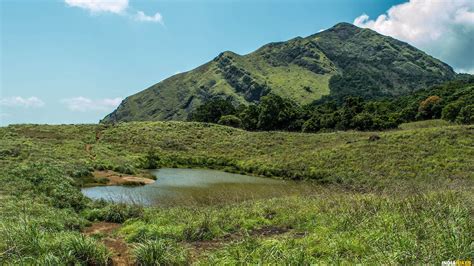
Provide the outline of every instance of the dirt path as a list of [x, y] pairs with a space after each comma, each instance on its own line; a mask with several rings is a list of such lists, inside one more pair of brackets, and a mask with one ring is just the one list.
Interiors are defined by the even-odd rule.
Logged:
[[86, 153], [90, 156], [92, 160], [95, 160], [96, 156], [93, 152], [92, 154], [93, 145], [91, 144], [85, 144], [85, 149]]
[[105, 222], [95, 222], [91, 226], [84, 229], [83, 233], [88, 236], [95, 235], [103, 235], [101, 241], [112, 253], [112, 265], [117, 266], [133, 265], [133, 260], [130, 255], [129, 249], [125, 241], [120, 237], [114, 234], [120, 228], [121, 224]]
[[[122, 224], [106, 222], [94, 222], [91, 226], [84, 229], [83, 233], [88, 236], [97, 235], [102, 235], [101, 241], [112, 253], [112, 265], [117, 266], [135, 265], [128, 246], [123, 238], [116, 235], [116, 231], [121, 227]], [[190, 260], [191, 264], [195, 263], [207, 253], [221, 248], [229, 243], [243, 239], [244, 235], [238, 233], [230, 234], [218, 239], [203, 241], [199, 241], [184, 243], [189, 249]], [[251, 231], [248, 235], [266, 238], [280, 235], [291, 232], [291, 228], [269, 226]], [[294, 237], [302, 237], [301, 233], [296, 233]]]

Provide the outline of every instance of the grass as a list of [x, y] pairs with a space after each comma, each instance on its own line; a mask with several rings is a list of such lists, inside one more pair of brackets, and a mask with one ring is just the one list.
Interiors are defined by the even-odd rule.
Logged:
[[139, 244], [136, 244], [133, 250], [134, 255], [136, 259], [137, 265], [179, 265], [186, 264], [187, 260], [187, 256], [186, 251], [182, 248], [176, 243], [162, 240], [153, 241], [149, 241], [149, 240]]
[[[472, 179], [474, 160], [472, 133], [472, 126], [464, 126], [452, 125], [389, 131], [377, 133], [381, 138], [376, 142], [367, 141], [374, 132], [336, 132], [321, 134], [287, 133], [283, 132], [248, 132], [227, 127], [207, 124], [176, 122], [135, 122], [106, 127], [94, 125], [68, 126], [38, 126], [32, 125], [12, 126], [0, 129], [0, 134], [5, 136], [5, 141], [1, 148], [6, 153], [14, 149], [20, 150], [16, 156], [7, 156], [0, 163], [2, 167], [9, 168], [27, 161], [50, 161], [47, 163], [59, 165], [72, 174], [78, 169], [94, 167], [119, 168], [141, 168], [149, 150], [154, 150], [157, 156], [159, 166], [175, 167], [179, 166], [188, 167], [218, 168], [230, 171], [263, 176], [296, 179], [311, 179], [321, 183], [339, 184], [356, 190], [392, 189], [398, 187], [409, 190], [414, 182], [426, 183], [435, 187], [448, 184], [453, 181], [464, 182]], [[85, 144], [89, 144], [93, 147], [90, 152], [85, 151]], [[102, 135], [99, 141], [95, 142], [96, 131]]]
[[[96, 125], [14, 125], [0, 128], [0, 260], [0, 264], [106, 264], [111, 256], [100, 240], [84, 236], [79, 232], [95, 220], [124, 223], [118, 234], [127, 240], [139, 263], [178, 264], [290, 264], [331, 263], [398, 264], [439, 263], [446, 260], [473, 258], [473, 197], [474, 149], [473, 126], [462, 126], [430, 121], [402, 125], [400, 129], [382, 132], [333, 132], [318, 134], [275, 132], [249, 132], [222, 126], [198, 123], [168, 122], [145, 122], [123, 123], [112, 126]], [[82, 196], [78, 188], [94, 169], [112, 169], [125, 172], [141, 172], [149, 159], [159, 166], [214, 168], [234, 172], [278, 178], [307, 180], [316, 186], [309, 192], [279, 198], [253, 199], [242, 202], [223, 201], [217, 204], [174, 207], [148, 207], [94, 202]], [[380, 140], [368, 141], [373, 134], [380, 136]]]
[[[203, 208], [198, 211], [192, 208], [175, 208], [160, 210], [149, 209], [143, 220], [127, 222], [120, 232], [132, 242], [166, 239], [183, 243], [197, 241], [218, 241], [223, 247], [204, 254], [198, 261], [204, 264], [270, 264], [283, 262], [291, 264], [312, 263], [322, 264], [337, 263], [378, 263], [383, 262], [392, 264], [438, 263], [449, 258], [471, 258], [472, 250], [473, 225], [471, 221], [472, 209], [467, 204], [472, 203], [472, 199], [466, 192], [462, 193], [450, 191], [413, 195], [408, 197], [384, 196], [371, 194], [357, 195], [328, 191], [311, 197], [294, 197], [248, 202], [234, 205]], [[262, 235], [258, 233], [267, 228], [273, 228], [274, 234]]]
[[419, 121], [414, 122], [406, 123], [399, 125], [399, 128], [405, 130], [409, 130], [426, 128], [437, 127], [442, 127], [451, 126], [455, 124], [453, 123], [445, 120], [439, 119], [435, 119], [431, 120]]

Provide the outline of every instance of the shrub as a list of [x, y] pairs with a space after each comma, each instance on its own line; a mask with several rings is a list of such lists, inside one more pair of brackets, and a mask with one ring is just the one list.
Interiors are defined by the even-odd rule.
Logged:
[[183, 231], [183, 235], [184, 239], [192, 241], [195, 241], [208, 240], [213, 238], [215, 234], [213, 229], [213, 225], [209, 214], [205, 214], [199, 221], [192, 223], [189, 224]]
[[82, 168], [77, 169], [71, 173], [71, 176], [75, 178], [90, 177], [94, 176], [93, 175], [91, 169], [84, 167]]
[[303, 123], [302, 130], [304, 132], [317, 132], [321, 129], [321, 125], [320, 120], [318, 117], [314, 116], [312, 117]]
[[105, 177], [99, 177], [101, 178], [97, 178], [95, 181], [100, 184], [107, 184], [109, 181], [109, 179]]
[[68, 251], [68, 255], [73, 256], [73, 260], [68, 263], [74, 264], [73, 262], [77, 261], [89, 265], [106, 265], [110, 258], [110, 254], [107, 249], [103, 244], [97, 243], [94, 239], [83, 236], [85, 235], [76, 234], [72, 234], [66, 238], [67, 239], [63, 242], [64, 248]]
[[86, 206], [87, 200], [75, 186], [73, 179], [67, 176], [64, 170], [57, 167], [41, 163], [36, 163], [26, 166], [17, 168], [10, 173], [8, 173], [19, 179], [26, 186], [21, 189], [24, 190], [33, 191], [36, 196], [45, 196], [51, 205], [58, 208], [72, 208], [76, 210], [81, 210]]
[[136, 173], [136, 172], [135, 168], [129, 165], [121, 165], [114, 167], [114, 169], [113, 170], [120, 173], [127, 174], [131, 175]]
[[455, 121], [462, 107], [462, 103], [460, 102], [454, 102], [449, 104], [448, 104], [443, 108], [442, 113], [442, 119], [447, 120], [453, 122]]
[[417, 116], [418, 119], [429, 119], [438, 118], [440, 117], [442, 108], [440, 104], [442, 100], [439, 96], [433, 95], [434, 96], [430, 96], [421, 102], [420, 103]]
[[189, 120], [203, 122], [208, 122], [217, 123], [222, 116], [234, 114], [236, 113], [236, 109], [232, 103], [231, 99], [221, 99], [213, 99], [201, 105], [194, 111], [189, 115]]
[[374, 128], [374, 123], [373, 119], [374, 119], [372, 115], [366, 112], [362, 112], [353, 117], [352, 122], [352, 127], [359, 130], [370, 130]]
[[185, 264], [187, 261], [187, 251], [176, 243], [171, 241], [162, 240], [154, 241], [148, 240], [143, 243], [137, 244], [133, 250], [133, 254], [136, 259], [136, 263], [139, 265], [174, 265]]
[[102, 208], [96, 209], [89, 209], [84, 211], [83, 214], [85, 218], [91, 221], [104, 221], [111, 222], [122, 223], [128, 219], [142, 217], [144, 212], [143, 207], [138, 205], [116, 204], [110, 204]]
[[473, 105], [469, 105], [462, 108], [459, 113], [456, 119], [456, 122], [464, 124], [470, 124], [474, 123], [474, 103]]
[[151, 149], [149, 150], [148, 150], [142, 162], [142, 163], [141, 167], [145, 169], [155, 169], [159, 168], [160, 160], [161, 158], [155, 149]]
[[234, 115], [224, 115], [219, 119], [218, 124], [239, 128], [242, 126], [242, 122], [239, 118]]

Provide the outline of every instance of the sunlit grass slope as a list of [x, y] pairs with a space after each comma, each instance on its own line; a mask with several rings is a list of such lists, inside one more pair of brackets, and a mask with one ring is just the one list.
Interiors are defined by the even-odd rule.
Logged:
[[[111, 255], [100, 242], [103, 236], [85, 237], [79, 231], [94, 220], [124, 223], [118, 234], [128, 242], [131, 252], [140, 263], [189, 264], [289, 263], [294, 264], [325, 263], [439, 263], [444, 260], [472, 258], [473, 220], [474, 126], [462, 126], [436, 121], [403, 124], [400, 129], [382, 132], [334, 132], [315, 134], [276, 132], [251, 132], [211, 124], [175, 122], [139, 122], [110, 125], [14, 125], [0, 128], [0, 264], [46, 264], [75, 263], [105, 265]], [[197, 205], [163, 208], [144, 208], [92, 202], [82, 196], [77, 186], [95, 169], [111, 169], [124, 173], [136, 173], [149, 164], [151, 160], [159, 166], [204, 167], [271, 177], [314, 181], [305, 193], [282, 198], [254, 200], [206, 206]]]

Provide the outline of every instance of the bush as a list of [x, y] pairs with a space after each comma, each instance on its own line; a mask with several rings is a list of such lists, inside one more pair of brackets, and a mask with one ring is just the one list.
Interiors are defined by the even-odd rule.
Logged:
[[114, 167], [114, 169], [113, 170], [120, 173], [127, 174], [131, 175], [136, 173], [136, 169], [133, 167], [129, 165], [121, 165]]
[[136, 263], [139, 265], [175, 265], [186, 264], [187, 260], [187, 251], [176, 243], [171, 241], [162, 240], [154, 241], [148, 240], [143, 243], [137, 244], [133, 250], [133, 254], [136, 259]]
[[134, 218], [138, 218], [142, 217], [144, 212], [143, 207], [138, 205], [116, 204], [110, 204], [102, 208], [96, 209], [89, 209], [84, 211], [83, 214], [85, 218], [91, 221], [104, 221], [111, 222], [122, 223], [128, 219]]
[[430, 96], [421, 102], [420, 103], [417, 116], [418, 119], [431, 119], [440, 118], [441, 114], [442, 107], [441, 104], [442, 100], [439, 96], [435, 95], [431, 96]]
[[200, 220], [187, 224], [189, 225], [183, 229], [183, 238], [189, 241], [196, 241], [209, 240], [213, 238], [216, 234], [215, 231], [217, 231], [213, 227], [213, 223], [212, 223], [210, 215], [207, 213], [205, 213]]
[[460, 111], [456, 119], [456, 122], [464, 124], [470, 124], [474, 123], [474, 105], [469, 105], [464, 107], [460, 110]]
[[239, 118], [234, 115], [226, 115], [224, 116], [223, 116], [219, 119], [218, 124], [229, 126], [233, 127], [238, 128], [242, 127], [242, 122]]
[[105, 177], [102, 177], [95, 179], [96, 182], [100, 184], [107, 184], [109, 181], [109, 179]]
[[22, 167], [18, 167], [9, 174], [19, 179], [25, 187], [23, 187], [20, 193], [24, 193], [25, 190], [34, 192], [35, 196], [45, 196], [50, 205], [59, 208], [72, 208], [76, 210], [80, 210], [84, 208], [88, 201], [75, 186], [74, 180], [66, 175], [64, 170], [57, 167], [41, 163], [36, 163]]
[[159, 168], [161, 158], [155, 149], [149, 149], [147, 153], [142, 162], [142, 163], [141, 167], [145, 169], [155, 169]]
[[447, 120], [453, 122], [455, 121], [462, 107], [462, 103], [460, 102], [454, 102], [449, 104], [448, 104], [443, 108], [442, 113], [442, 119]]
[[236, 113], [236, 109], [232, 103], [231, 99], [213, 99], [201, 105], [194, 111], [189, 115], [189, 120], [202, 122], [206, 122], [217, 123], [222, 116], [234, 114]]
[[76, 234], [72, 234], [63, 242], [64, 248], [68, 251], [68, 255], [72, 256], [73, 260], [68, 263], [74, 264], [74, 262], [80, 262], [84, 264], [91, 265], [107, 265], [110, 258], [110, 254], [105, 246], [102, 244], [97, 243], [94, 239], [83, 236], [85, 235]]
[[93, 176], [92, 171], [93, 170], [85, 167], [77, 169], [71, 173], [71, 176], [75, 178], [91, 177]]
[[[107, 265], [110, 255], [105, 246], [91, 238], [86, 237], [80, 233], [54, 230], [50, 227], [48, 228], [47, 223], [41, 226], [31, 221], [21, 221], [15, 224], [10, 224], [0, 223], [0, 265], [7, 261], [6, 265], [91, 265]], [[59, 220], [63, 217], [59, 215]]]
[[352, 122], [352, 127], [359, 130], [370, 130], [374, 128], [374, 117], [370, 114], [366, 112], [362, 112], [353, 117]]
[[320, 120], [318, 117], [314, 116], [312, 117], [303, 123], [302, 130], [304, 132], [317, 132], [321, 129], [321, 125]]

